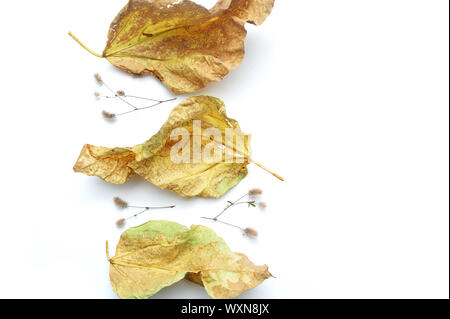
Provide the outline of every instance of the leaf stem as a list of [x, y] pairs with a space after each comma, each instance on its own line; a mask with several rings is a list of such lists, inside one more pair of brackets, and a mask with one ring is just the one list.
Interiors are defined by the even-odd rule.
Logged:
[[284, 181], [284, 178], [272, 171], [267, 168], [261, 164], [257, 162], [252, 159], [250, 159], [250, 162], [254, 163], [256, 165], [264, 170], [268, 172], [277, 178], [282, 181]]
[[111, 260], [109, 254], [108, 240], [106, 240], [106, 252], [107, 260], [110, 261]]
[[234, 206], [238, 202], [246, 196], [249, 194], [247, 193], [245, 194], [238, 199], [233, 202], [230, 203], [223, 211], [213, 218], [213, 220], [214, 220], [218, 221], [217, 220], [224, 212], [225, 214], [225, 211]]
[[249, 162], [254, 164], [261, 168], [275, 177], [282, 181], [284, 181], [284, 178], [272, 171], [267, 168], [258, 162], [254, 161], [253, 159], [249, 157], [249, 154], [243, 153], [238, 150], [234, 147], [232, 147], [226, 144], [227, 143], [222, 144], [215, 141], [216, 140], [210, 140], [215, 143], [223, 146], [233, 151], [247, 159]]
[[82, 43], [76, 36], [72, 34], [72, 32], [67, 33], [81, 46], [90, 53], [100, 58], [103, 58], [103, 55], [101, 55], [95, 52]]

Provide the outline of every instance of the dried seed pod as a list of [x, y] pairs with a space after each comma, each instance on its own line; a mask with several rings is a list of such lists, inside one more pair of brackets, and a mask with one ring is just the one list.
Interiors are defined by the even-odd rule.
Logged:
[[103, 110], [102, 112], [102, 116], [106, 119], [112, 119], [116, 117], [116, 114], [108, 112], [109, 111]]
[[122, 218], [116, 221], [116, 223], [117, 227], [121, 227], [125, 225], [126, 221], [125, 218]]
[[256, 189], [252, 189], [249, 191], [249, 195], [260, 195], [262, 194], [262, 190], [258, 188], [254, 188]]
[[245, 234], [249, 236], [256, 237], [258, 236], [258, 232], [255, 229], [247, 227], [248, 228], [246, 228], [243, 230]]
[[101, 77], [97, 72], [96, 74], [95, 72], [94, 77], [98, 84], [103, 84], [103, 81]]
[[114, 200], [115, 205], [121, 208], [125, 208], [128, 207], [128, 202], [125, 201], [119, 197], [114, 197], [113, 202]]

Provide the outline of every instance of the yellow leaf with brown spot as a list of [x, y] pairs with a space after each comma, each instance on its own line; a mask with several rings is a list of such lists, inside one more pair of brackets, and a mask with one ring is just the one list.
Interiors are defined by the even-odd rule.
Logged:
[[[244, 134], [240, 129], [237, 121], [227, 117], [224, 104], [221, 100], [210, 96], [196, 96], [185, 100], [173, 109], [168, 119], [158, 132], [146, 142], [133, 147], [119, 148], [110, 148], [85, 145], [74, 167], [74, 171], [83, 173], [90, 176], [97, 176], [111, 183], [122, 184], [135, 174], [139, 175], [160, 188], [173, 191], [183, 197], [207, 197], [218, 198], [241, 181], [247, 174], [247, 166], [250, 160], [250, 153], [249, 136]], [[216, 132], [216, 136], [210, 136], [209, 131]]]
[[121, 298], [135, 298], [141, 299], [150, 297], [162, 289], [175, 283], [185, 278], [203, 286], [211, 297], [219, 299], [232, 298], [238, 296], [245, 291], [254, 288], [271, 276], [266, 265], [262, 266], [256, 266], [243, 254], [232, 252], [223, 240], [207, 227], [199, 225], [193, 225], [190, 229], [177, 223], [166, 221], [150, 221], [140, 226], [131, 228], [123, 233], [117, 246], [115, 256], [108, 259], [110, 263], [110, 280], [114, 291]]
[[[244, 56], [245, 23], [261, 24], [271, 12], [275, 0], [221, 0], [210, 10], [191, 1], [161, 0], [130, 0], [113, 21], [110, 27], [107, 44], [101, 56], [88, 49], [92, 53], [100, 57], [104, 57], [113, 65], [125, 71], [135, 75], [152, 74], [165, 84], [171, 91], [177, 94], [188, 93], [198, 91], [214, 81], [220, 81], [231, 70], [237, 68]], [[69, 33], [78, 42], [87, 49], [76, 37]]]

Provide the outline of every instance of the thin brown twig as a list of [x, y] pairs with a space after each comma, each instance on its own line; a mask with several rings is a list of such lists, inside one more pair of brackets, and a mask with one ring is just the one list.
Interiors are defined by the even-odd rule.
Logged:
[[216, 220], [231, 207], [235, 206], [240, 200], [249, 195], [248, 194], [247, 192], [246, 194], [245, 194], [235, 201], [233, 202], [229, 202], [229, 205], [221, 212], [216, 216], [212, 219], [215, 220]]
[[262, 191], [259, 189], [253, 189], [248, 192], [234, 201], [228, 201], [228, 205], [217, 215], [214, 217], [200, 217], [203, 219], [211, 220], [215, 222], [217, 222], [236, 228], [240, 229], [244, 234], [249, 236], [256, 237], [258, 236], [258, 232], [252, 228], [248, 227], [244, 228], [219, 219], [219, 217], [223, 215], [228, 209], [237, 205], [244, 204], [249, 204], [249, 206], [251, 206], [256, 207], [254, 199], [253, 201], [241, 201], [244, 197], [249, 196], [253, 196], [262, 194]]

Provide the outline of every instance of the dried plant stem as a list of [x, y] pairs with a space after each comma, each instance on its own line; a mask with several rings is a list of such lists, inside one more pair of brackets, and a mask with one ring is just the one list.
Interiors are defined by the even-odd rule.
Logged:
[[242, 201], [243, 198], [247, 196], [251, 197], [252, 196], [261, 195], [263, 191], [259, 188], [255, 188], [250, 190], [246, 193], [237, 199], [233, 202], [228, 200], [228, 205], [218, 214], [214, 217], [203, 217], [201, 218], [206, 219], [221, 223], [235, 228], [239, 228], [245, 235], [253, 237], [258, 237], [258, 232], [254, 229], [250, 227], [246, 227], [246, 228], [235, 225], [218, 219], [229, 209], [237, 205], [244, 204], [248, 204], [249, 208], [251, 206], [256, 207], [255, 201]]
[[[119, 99], [125, 103], [130, 106], [134, 109], [134, 111], [138, 110], [138, 107], [135, 106], [126, 100], [121, 96], [117, 95], [116, 91], [111, 88], [103, 79], [101, 83], [111, 92]], [[126, 112], [124, 114], [128, 113], [130, 112]], [[119, 115], [118, 113], [116, 116]]]
[[[126, 94], [122, 96], [126, 98], [132, 98], [146, 100], [156, 102], [162, 102], [160, 103], [171, 101], [177, 99], [175, 98], [174, 98], [166, 100], [159, 100], [143, 97], [131, 95]], [[117, 94], [113, 96], [108, 96], [102, 95], [101, 97], [110, 99], [119, 98], [119, 97]]]
[[244, 234], [249, 236], [256, 237], [258, 236], [258, 232], [252, 228], [248, 227], [244, 228], [221, 220], [219, 220], [219, 217], [225, 213], [228, 209], [237, 205], [244, 204], [249, 204], [249, 206], [251, 206], [255, 207], [255, 201], [242, 201], [243, 198], [247, 196], [252, 196], [261, 194], [263, 192], [259, 189], [253, 189], [248, 192], [240, 197], [236, 200], [232, 202], [233, 201], [228, 201], [228, 204], [219, 214], [212, 218], [210, 217], [202, 217], [200, 218], [211, 220], [215, 222], [217, 222], [236, 228], [240, 229]]
[[116, 206], [122, 209], [125, 208], [137, 208], [149, 210], [150, 209], [159, 209], [174, 208], [175, 206], [176, 205], [158, 206], [145, 206], [131, 205], [130, 206], [128, 202], [117, 196], [113, 198], [113, 201]]
[[[113, 94], [112, 96], [102, 95], [98, 92], [94, 92], [95, 97], [101, 97], [111, 99], [116, 98], [120, 100], [125, 103], [132, 108], [132, 110], [120, 113], [111, 113], [107, 111], [102, 111], [103, 116], [107, 119], [114, 119], [119, 116], [131, 113], [135, 111], [143, 110], [154, 107], [163, 103], [173, 101], [177, 98], [173, 98], [164, 100], [158, 100], [144, 97], [140, 97], [132, 95], [128, 95], [122, 90], [116, 91], [103, 80], [99, 74], [94, 74], [94, 76], [99, 85], [103, 85]], [[137, 107], [125, 99], [127, 98], [133, 98], [151, 101], [156, 102], [150, 105], [143, 107]]]
[[90, 49], [79, 40], [76, 36], [72, 34], [72, 32], [67, 33], [81, 46], [90, 53], [100, 58], [103, 58], [103, 55], [97, 53]]
[[149, 210], [149, 208], [146, 208], [141, 211], [133, 215], [126, 218], [125, 220], [128, 220], [132, 218], [136, 217], [141, 214]]
[[252, 228], [248, 227], [244, 228], [227, 222], [220, 220], [212, 218], [203, 217], [201, 218], [212, 220], [226, 225], [229, 226], [240, 229], [243, 233], [245, 235], [253, 237], [257, 237], [258, 236], [258, 232]]
[[169, 206], [153, 207], [147, 207], [135, 206], [131, 206], [127, 205], [126, 207], [121, 207], [124, 208], [139, 208], [143, 209], [141, 211], [130, 216], [126, 218], [122, 218], [116, 221], [116, 225], [119, 227], [121, 227], [125, 225], [126, 221], [132, 218], [134, 218], [147, 211], [157, 209], [173, 208], [176, 206], [174, 205]]
[[245, 228], [243, 228], [239, 226], [226, 222], [225, 221], [219, 220], [216, 218], [201, 217], [204, 219], [207, 219], [215, 221], [229, 226], [237, 228], [243, 231], [244, 231]]
[[152, 210], [155, 209], [161, 209], [174, 208], [175, 206], [176, 205], [165, 206], [151, 207], [137, 206], [133, 206], [129, 205], [126, 207], [133, 208], [139, 208], [147, 210], [152, 209]]
[[117, 116], [128, 114], [133, 112], [142, 110], [154, 107], [163, 103], [175, 100], [177, 98], [173, 98], [171, 99], [162, 101], [158, 101], [157, 103], [147, 106], [143, 107], [134, 107], [134, 109], [129, 111], [116, 114], [114, 115]]
[[173, 205], [169, 206], [153, 207], [149, 207], [131, 206], [127, 206], [130, 208], [139, 208], [143, 209], [143, 210], [133, 215], [126, 218], [124, 219], [127, 220], [128, 220], [132, 218], [136, 217], [141, 214], [149, 210], [159, 209], [174, 208], [175, 206], [176, 205]]
[[216, 220], [223, 214], [231, 207], [236, 206], [239, 201], [248, 195], [248, 193], [245, 194], [235, 201], [233, 202], [229, 202], [229, 204], [223, 211], [213, 218], [212, 219], [212, 220]]
[[149, 210], [173, 208], [175, 207], [175, 205], [165, 206], [143, 206], [129, 205], [128, 202], [119, 197], [115, 197], [114, 196], [113, 201], [116, 206], [121, 209], [130, 208], [137, 208], [141, 209], [141, 211], [133, 215], [126, 218], [121, 218], [115, 222], [118, 227], [123, 227], [126, 222], [126, 220], [136, 217], [141, 214]]

